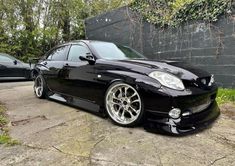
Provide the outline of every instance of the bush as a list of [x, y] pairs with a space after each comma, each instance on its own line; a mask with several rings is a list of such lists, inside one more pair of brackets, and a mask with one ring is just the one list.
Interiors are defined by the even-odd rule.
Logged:
[[165, 26], [176, 26], [184, 22], [191, 20], [202, 20], [210, 22], [217, 21], [218, 18], [221, 14], [226, 13], [231, 13], [231, 6], [232, 0], [171, 0], [167, 1], [163, 0], [148, 0], [144, 1], [136, 0], [132, 3], [131, 8], [134, 10], [140, 13], [147, 21], [156, 25]]
[[220, 105], [221, 104], [228, 102], [235, 102], [235, 89], [225, 89], [221, 88], [218, 90], [217, 101]]

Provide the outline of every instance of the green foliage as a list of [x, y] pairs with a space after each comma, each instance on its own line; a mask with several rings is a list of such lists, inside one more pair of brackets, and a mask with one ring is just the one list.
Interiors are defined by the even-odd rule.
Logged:
[[41, 56], [51, 48], [60, 43], [72, 40], [85, 39], [84, 23], [84, 19], [91, 16], [125, 5], [133, 0], [126, 0], [122, 1], [118, 0], [85, 0], [87, 1], [81, 0], [22, 0], [18, 1], [14, 0], [0, 0], [0, 52], [7, 53], [26, 62], [31, 58]]
[[117, 8], [123, 6], [127, 5], [133, 2], [133, 0], [108, 0], [110, 1], [104, 0], [92, 0], [94, 1], [90, 0], [92, 1], [88, 2], [89, 8], [89, 16], [94, 16], [101, 13]]
[[0, 144], [5, 144], [11, 146], [19, 144], [20, 143], [16, 140], [12, 139], [9, 135], [4, 133], [5, 134], [0, 135]]
[[0, 127], [6, 125], [8, 121], [7, 120], [4, 116], [0, 114]]
[[143, 17], [149, 22], [157, 25], [164, 26], [176, 26], [184, 22], [191, 20], [202, 20], [210, 22], [215, 21], [217, 21], [218, 17], [219, 16], [224, 13], [230, 13], [231, 4], [232, 0], [168, 0], [170, 1], [162, 0], [149, 0], [143, 1], [139, 0], [135, 0], [132, 4], [131, 6], [133, 10], [137, 11], [142, 14]]
[[4, 107], [0, 105], [0, 144], [13, 145], [19, 144], [19, 142], [15, 140], [14, 140], [10, 137], [8, 133], [8, 129], [5, 126], [8, 122], [7, 118], [5, 113], [6, 111]]
[[0, 129], [5, 125], [6, 125], [8, 121], [7, 120], [5, 114], [5, 110], [0, 104]]
[[3, 134], [1, 135], [0, 136], [0, 144], [4, 144], [8, 142], [9, 138], [10, 139], [8, 135], [4, 134]]
[[227, 102], [231, 102], [235, 103], [235, 89], [226, 89], [220, 88], [218, 91], [217, 98], [218, 99], [216, 99], [219, 104], [222, 104]]

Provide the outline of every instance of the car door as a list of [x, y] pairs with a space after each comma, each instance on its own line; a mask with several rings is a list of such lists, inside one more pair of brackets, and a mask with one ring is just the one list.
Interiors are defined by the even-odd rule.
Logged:
[[11, 58], [9, 57], [4, 55], [0, 55], [0, 77], [24, 77], [24, 69], [21, 62], [16, 60], [17, 59]]
[[10, 73], [9, 66], [8, 68], [10, 61], [11, 63], [11, 59], [9, 58], [5, 58], [5, 56], [0, 55], [0, 77], [8, 77], [6, 76], [10, 74]]
[[58, 76], [60, 71], [63, 67], [68, 53], [69, 45], [64, 45], [53, 49], [47, 55], [47, 57], [43, 62], [39, 63], [43, 66], [44, 66], [43, 74], [47, 84], [50, 90], [57, 92], [60, 92], [62, 87], [61, 86], [60, 79], [59, 81]]
[[15, 59], [13, 62], [12, 71], [13, 69], [13, 77], [26, 77], [27, 75], [27, 71], [26, 67], [23, 63], [23, 62], [20, 61]]
[[87, 61], [81, 61], [79, 57], [82, 56], [84, 57], [88, 55], [92, 55], [90, 50], [89, 49], [86, 45], [81, 43], [82, 44], [75, 44], [71, 45], [68, 55], [67, 61], [61, 71], [59, 75], [59, 79], [62, 84], [61, 92], [65, 94], [84, 99], [89, 100], [93, 100], [94, 95], [93, 86], [95, 79], [94, 65], [90, 65]]

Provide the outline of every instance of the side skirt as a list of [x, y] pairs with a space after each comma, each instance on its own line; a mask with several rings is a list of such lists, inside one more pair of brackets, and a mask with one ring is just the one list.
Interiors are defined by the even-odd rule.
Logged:
[[82, 99], [75, 97], [62, 94], [54, 93], [50, 95], [48, 95], [48, 98], [54, 100], [64, 103], [87, 110], [92, 112], [99, 113], [100, 111], [100, 106], [90, 101]]
[[25, 77], [0, 77], [0, 81], [7, 81], [10, 80], [8, 81], [15, 80], [24, 80], [28, 78]]

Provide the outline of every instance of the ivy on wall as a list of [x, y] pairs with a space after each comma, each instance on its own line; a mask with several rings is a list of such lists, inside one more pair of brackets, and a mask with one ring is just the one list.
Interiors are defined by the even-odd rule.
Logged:
[[143, 0], [134, 0], [132, 4], [131, 3], [131, 8], [135, 11], [139, 12], [143, 17], [147, 21], [156, 25], [165, 26], [176, 26], [184, 22], [186, 22], [190, 20], [203, 20], [209, 22], [217, 21], [218, 17], [222, 14], [229, 14], [231, 13], [231, 9], [232, 1], [234, 0]]

